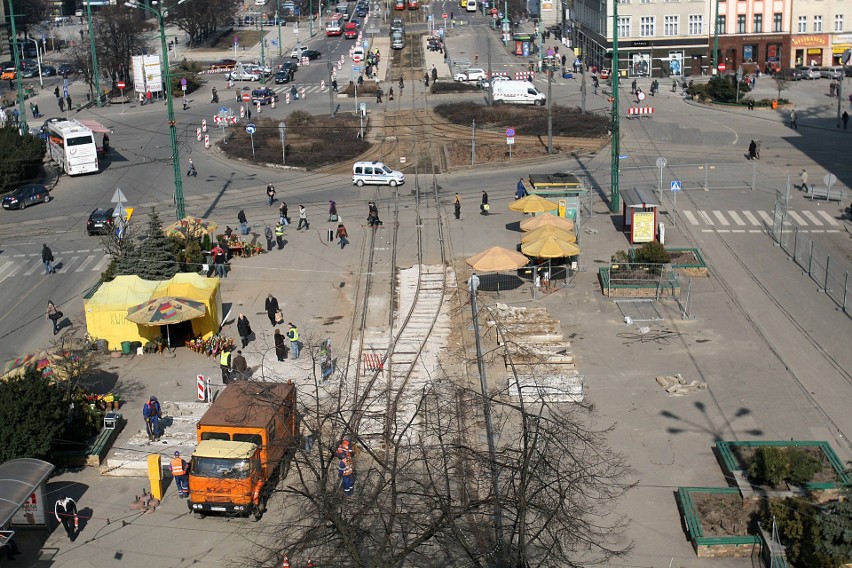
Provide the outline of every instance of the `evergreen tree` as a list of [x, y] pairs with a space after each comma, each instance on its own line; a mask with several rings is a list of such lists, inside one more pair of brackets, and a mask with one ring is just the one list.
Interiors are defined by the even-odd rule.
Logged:
[[170, 280], [178, 271], [178, 265], [169, 240], [163, 231], [161, 222], [156, 210], [152, 208], [149, 221], [147, 234], [139, 249], [139, 257], [135, 273], [142, 278], [148, 280]]
[[61, 435], [65, 428], [65, 420], [68, 403], [65, 393], [31, 365], [21, 377], [13, 378], [0, 383], [0, 423], [7, 426], [0, 429], [0, 463], [13, 459], [26, 457], [43, 458], [47, 456], [53, 440]]
[[120, 254], [115, 260], [115, 275], [137, 275], [139, 272], [139, 267], [142, 265], [139, 248], [131, 239], [127, 239], [121, 248]]
[[817, 553], [828, 560], [826, 563], [836, 567], [852, 561], [852, 486], [846, 486], [842, 493], [842, 499], [828, 503], [824, 507], [821, 513], [816, 519], [820, 530], [821, 538], [816, 544]]

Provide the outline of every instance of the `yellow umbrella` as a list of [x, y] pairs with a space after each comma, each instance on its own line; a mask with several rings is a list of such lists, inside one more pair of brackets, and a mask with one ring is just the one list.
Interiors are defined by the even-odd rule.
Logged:
[[554, 226], [562, 228], [569, 231], [574, 229], [574, 221], [560, 217], [548, 212], [544, 213], [521, 222], [520, 227], [522, 231], [532, 231], [542, 226]]
[[522, 244], [522, 249], [523, 254], [533, 257], [542, 258], [560, 258], [574, 256], [580, 253], [580, 248], [575, 244], [566, 242], [551, 235], [530, 243]]
[[521, 239], [521, 244], [530, 243], [552, 235], [559, 239], [569, 243], [576, 243], [577, 238], [573, 233], [551, 225], [545, 225], [524, 235]]
[[169, 236], [175, 236], [183, 238], [199, 238], [206, 234], [213, 234], [218, 227], [217, 224], [206, 219], [190, 216], [188, 216], [167, 227], [164, 232]]
[[519, 211], [525, 213], [541, 213], [554, 210], [558, 208], [558, 204], [534, 194], [513, 202], [509, 204], [508, 208], [513, 211]]
[[529, 262], [528, 258], [521, 254], [506, 248], [496, 246], [488, 249], [466, 260], [467, 264], [477, 271], [486, 272], [497, 272], [517, 269], [526, 266]]

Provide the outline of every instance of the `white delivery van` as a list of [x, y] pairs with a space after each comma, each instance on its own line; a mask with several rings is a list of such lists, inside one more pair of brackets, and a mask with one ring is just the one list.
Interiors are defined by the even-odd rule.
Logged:
[[508, 80], [510, 81], [494, 81], [492, 85], [492, 99], [494, 103], [530, 104], [543, 106], [546, 102], [546, 96], [537, 90], [533, 84], [528, 81]]
[[466, 5], [466, 11], [469, 12], [476, 12], [477, 8], [477, 4], [476, 0], [467, 0]]
[[381, 162], [375, 161], [373, 162], [356, 162], [353, 167], [353, 184], [360, 187], [366, 184], [381, 185], [388, 185], [392, 187], [403, 184], [405, 180], [405, 175], [401, 172], [393, 170]]

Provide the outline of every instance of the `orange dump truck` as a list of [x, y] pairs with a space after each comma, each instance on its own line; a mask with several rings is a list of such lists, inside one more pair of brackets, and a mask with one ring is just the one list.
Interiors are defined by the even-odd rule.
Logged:
[[197, 424], [197, 446], [192, 455], [189, 474], [189, 508], [199, 519], [212, 512], [246, 516], [253, 515], [253, 520], [260, 520], [265, 508], [265, 499], [274, 486], [280, 464], [294, 446], [296, 431], [296, 390], [292, 382], [284, 383], [240, 381], [230, 384], [222, 391]]

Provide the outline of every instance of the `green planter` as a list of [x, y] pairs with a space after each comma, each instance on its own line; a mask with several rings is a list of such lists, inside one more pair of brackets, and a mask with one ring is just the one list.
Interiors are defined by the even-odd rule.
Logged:
[[751, 557], [760, 546], [761, 539], [757, 536], [752, 535], [734, 536], [705, 536], [701, 523], [700, 516], [693, 498], [697, 495], [735, 495], [739, 498], [739, 492], [737, 488], [679, 487], [677, 495], [678, 503], [681, 510], [681, 514], [688, 537], [694, 548], [698, 557], [708, 558], [719, 557]]

